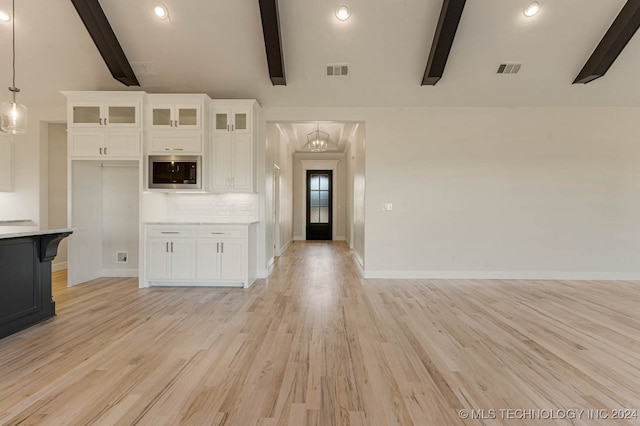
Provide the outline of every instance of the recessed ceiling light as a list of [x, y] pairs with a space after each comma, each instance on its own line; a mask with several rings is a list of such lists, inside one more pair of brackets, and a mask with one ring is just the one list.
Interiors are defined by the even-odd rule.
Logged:
[[535, 15], [539, 12], [541, 8], [541, 4], [540, 1], [535, 0], [531, 2], [525, 7], [524, 11], [524, 15], [527, 17], [531, 17]]
[[345, 5], [340, 5], [336, 10], [336, 15], [337, 19], [343, 21], [347, 20], [350, 16], [350, 12], [349, 8]]
[[164, 5], [160, 3], [156, 3], [153, 7], [153, 11], [156, 16], [160, 19], [168, 19], [169, 14], [168, 13], [168, 9]]
[[0, 9], [0, 21], [4, 22], [8, 22], [11, 20], [11, 16], [10, 15], [7, 11]]

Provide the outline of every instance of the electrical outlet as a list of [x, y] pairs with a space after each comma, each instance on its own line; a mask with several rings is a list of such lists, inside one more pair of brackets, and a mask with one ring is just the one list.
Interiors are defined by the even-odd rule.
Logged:
[[393, 206], [392, 203], [383, 203], [382, 206], [382, 210], [385, 211], [391, 211], [393, 210]]

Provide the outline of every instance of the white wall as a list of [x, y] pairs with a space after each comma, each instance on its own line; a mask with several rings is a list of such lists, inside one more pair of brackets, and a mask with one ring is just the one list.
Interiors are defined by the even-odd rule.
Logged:
[[[138, 276], [139, 260], [138, 250], [139, 242], [139, 171], [138, 162], [117, 163], [106, 162], [102, 163], [102, 189], [95, 189], [103, 194], [101, 205], [96, 207], [102, 209], [102, 276]], [[128, 252], [127, 262], [123, 263], [117, 261], [117, 252]]]
[[[491, 277], [514, 278], [640, 278], [640, 227], [636, 224], [640, 213], [640, 146], [638, 142], [637, 108], [265, 108], [267, 120], [343, 120], [364, 121], [366, 128], [365, 277]], [[381, 211], [382, 203], [394, 203], [392, 212]]]
[[[366, 185], [364, 249], [365, 275], [372, 277], [640, 278], [640, 179], [638, 131], [640, 108], [264, 108], [267, 121], [364, 121], [366, 128]], [[15, 146], [15, 193], [0, 193], [0, 219], [41, 219], [40, 187], [45, 175], [40, 172], [40, 121], [64, 121], [66, 111], [30, 108], [29, 134], [17, 136]], [[383, 202], [393, 202], [393, 212], [383, 212], [381, 208]]]
[[[47, 147], [48, 141], [47, 126], [42, 123], [57, 122], [66, 122], [66, 107], [50, 108], [41, 108], [33, 106], [28, 106], [28, 126], [26, 134], [14, 136], [14, 192], [0, 192], [0, 220], [30, 219], [41, 225], [46, 226], [48, 204], [46, 200], [47, 195], [46, 186], [48, 175]], [[41, 195], [45, 198], [41, 204]], [[41, 191], [41, 186], [44, 186], [45, 190]]]
[[[48, 124], [48, 131], [48, 226], [51, 228], [67, 228], [67, 143], [66, 124]], [[51, 264], [54, 271], [67, 268], [67, 237], [59, 243], [57, 255]]]
[[[293, 194], [292, 173], [292, 154], [286, 140], [275, 123], [267, 123], [265, 127], [266, 139], [265, 164], [265, 222], [266, 236], [265, 247], [268, 264], [273, 263], [274, 257], [282, 254], [293, 238], [293, 228], [292, 205]], [[278, 230], [273, 226], [274, 200], [274, 166], [279, 167], [279, 195], [280, 199], [279, 220]], [[280, 252], [275, 252], [278, 247]]]
[[282, 251], [276, 255], [280, 255], [293, 240], [293, 196], [294, 198], [293, 187], [294, 178], [293, 171], [293, 153], [285, 138], [280, 138], [280, 155], [277, 164], [280, 168], [280, 209], [279, 216], [280, 228], [279, 245]]
[[349, 244], [361, 268], [364, 268], [365, 250], [365, 191], [366, 187], [365, 168], [365, 124], [360, 124], [351, 144], [347, 159], [350, 169], [350, 174], [348, 184], [352, 187], [351, 211], [348, 217], [348, 222], [352, 228], [350, 235], [352, 239]]

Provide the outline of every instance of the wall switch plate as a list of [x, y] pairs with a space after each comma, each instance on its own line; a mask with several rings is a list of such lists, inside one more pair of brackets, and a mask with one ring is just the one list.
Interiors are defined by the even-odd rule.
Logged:
[[383, 211], [392, 211], [393, 208], [392, 203], [383, 203], [382, 208]]

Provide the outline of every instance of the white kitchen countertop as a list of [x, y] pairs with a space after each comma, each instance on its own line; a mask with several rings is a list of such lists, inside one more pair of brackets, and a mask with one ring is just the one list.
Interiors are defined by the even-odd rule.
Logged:
[[74, 230], [69, 228], [51, 229], [42, 229], [37, 226], [0, 226], [0, 239], [5, 239], [21, 237], [40, 235], [59, 233], [71, 232]]

